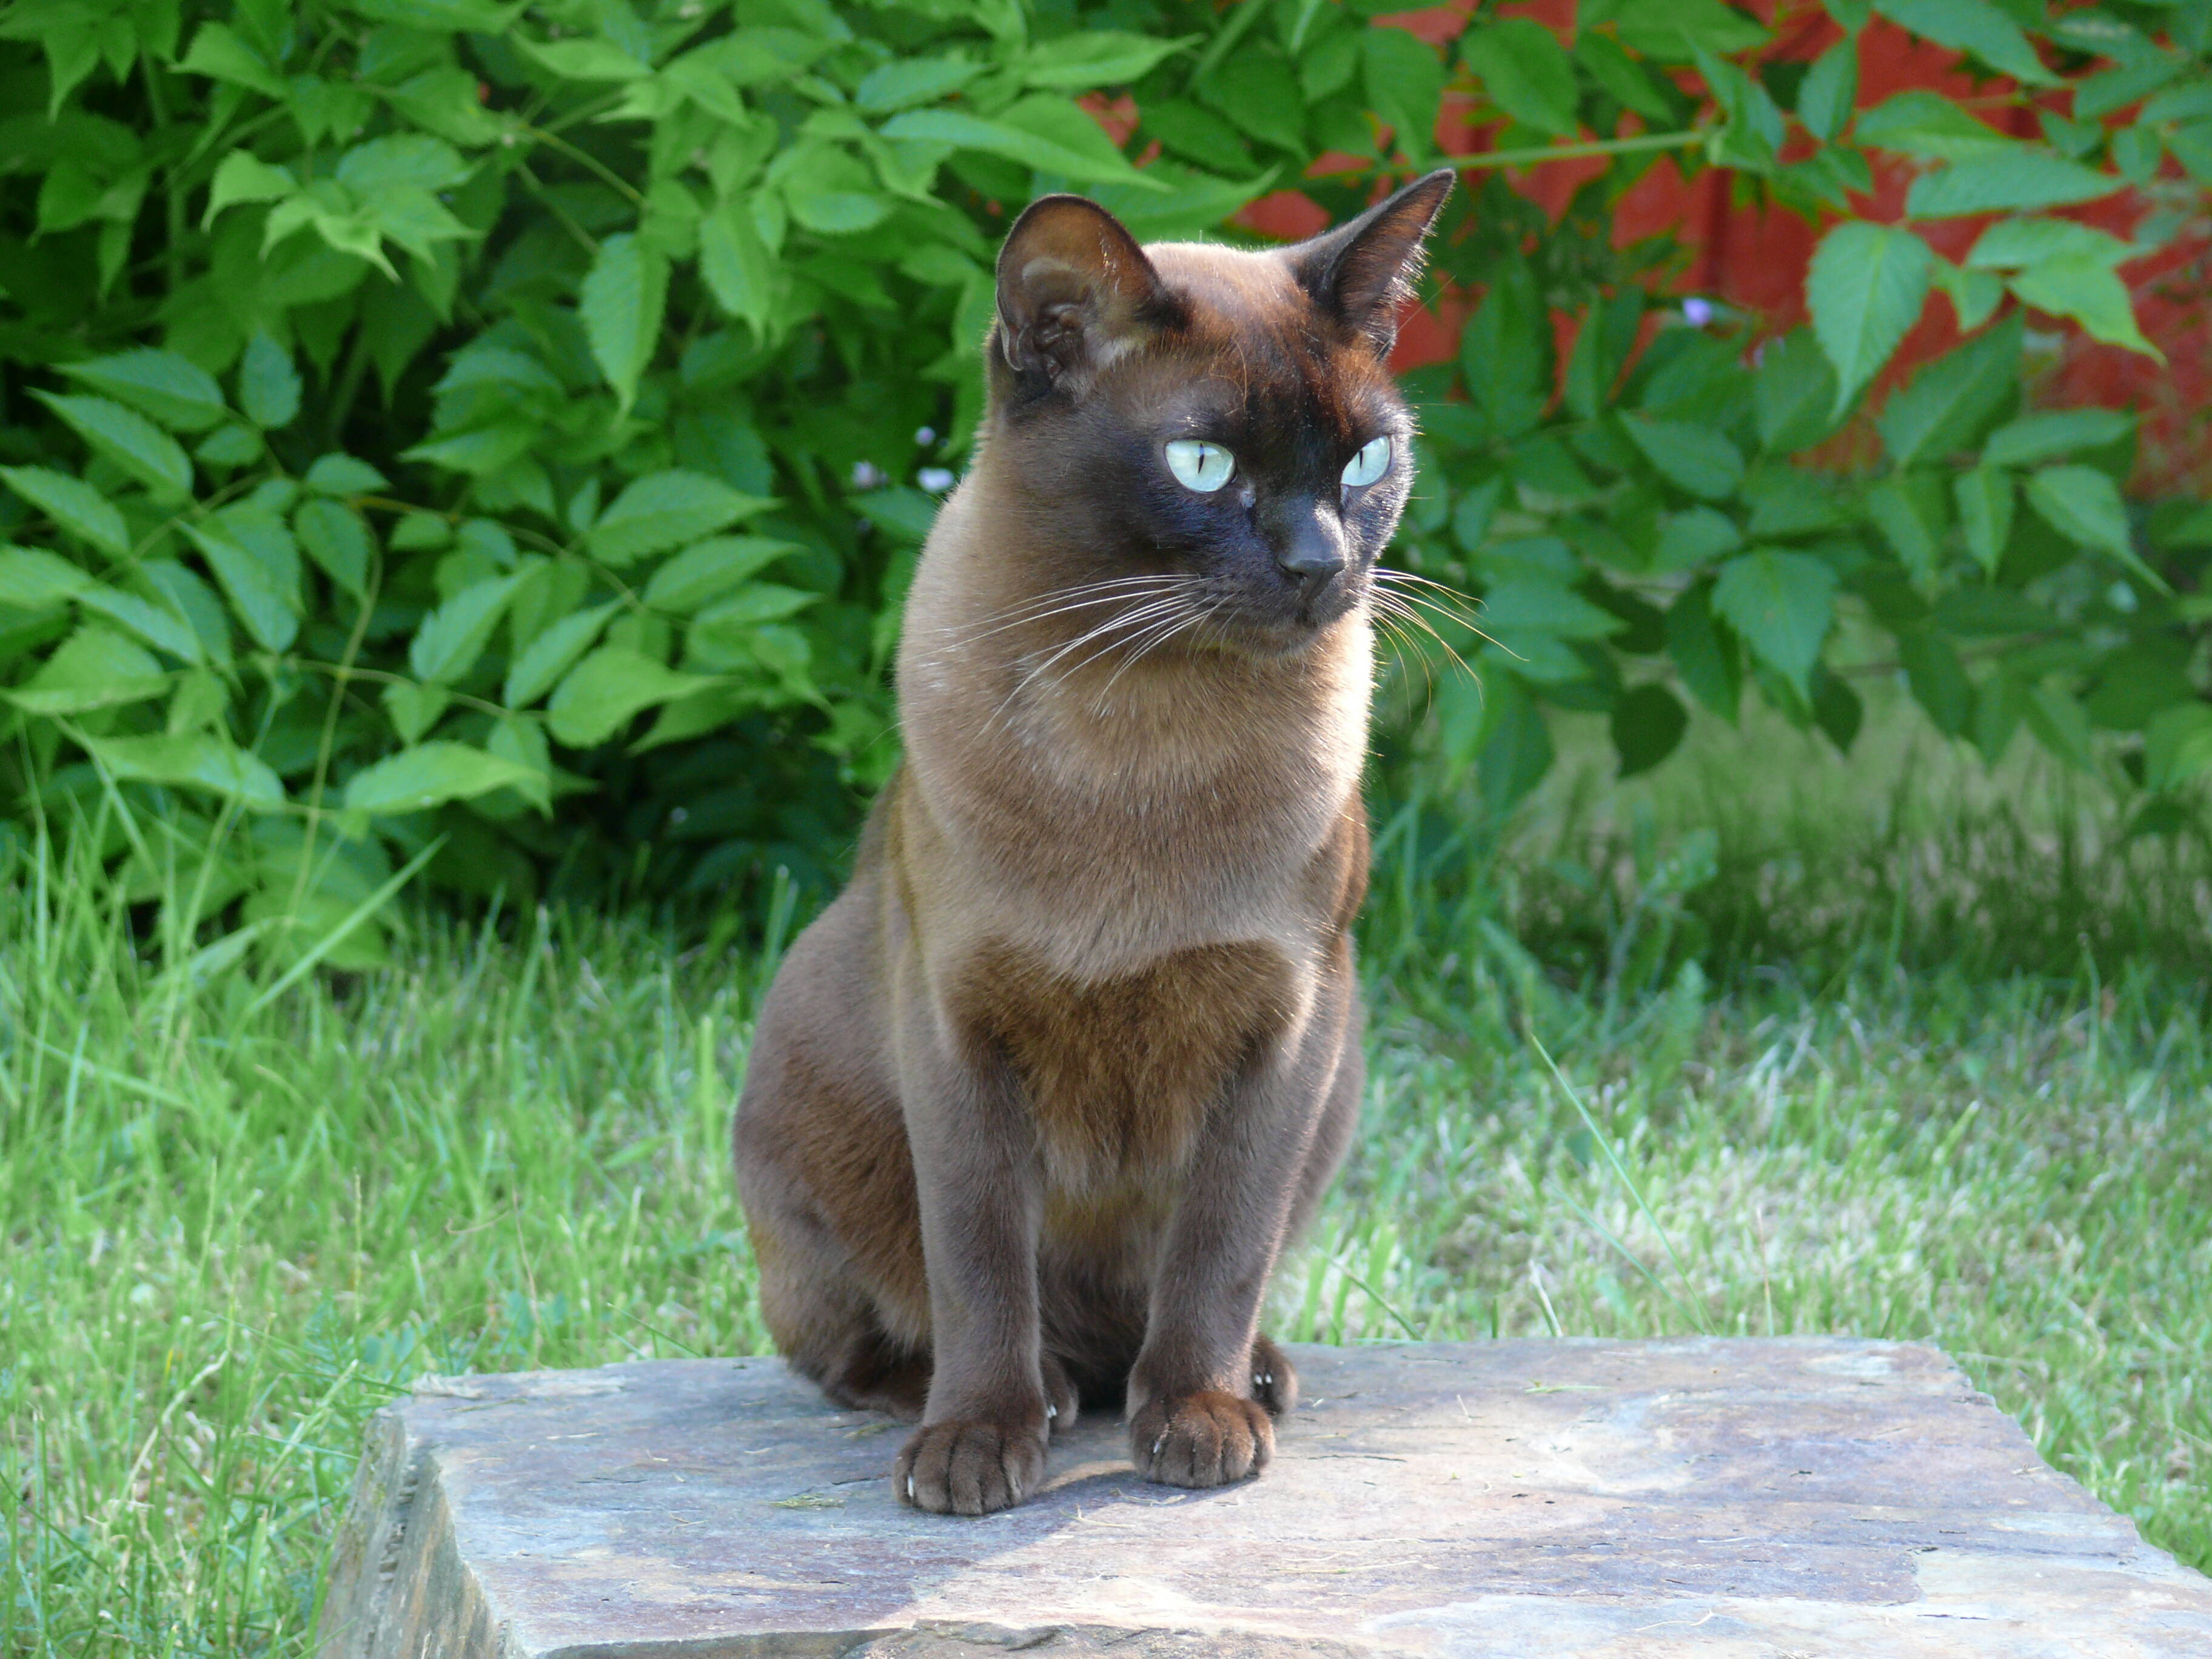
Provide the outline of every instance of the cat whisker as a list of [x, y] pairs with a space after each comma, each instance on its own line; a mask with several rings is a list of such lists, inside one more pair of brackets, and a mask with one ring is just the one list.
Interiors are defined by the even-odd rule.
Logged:
[[1058, 590], [983, 618], [964, 629], [946, 627], [938, 631], [957, 637], [959, 645], [969, 645], [1012, 628], [1042, 621], [1057, 615], [1120, 600], [1170, 591], [1187, 579], [1173, 575], [1151, 575], [1115, 579]]
[[1097, 648], [1079, 660], [1070, 672], [1077, 671], [1105, 652], [1127, 641], [1112, 636], [1147, 628], [1179, 611], [1186, 602], [1184, 594], [1177, 592], [1151, 599], [1111, 618], [1056, 648], [1041, 661], [1030, 666], [995, 708], [986, 729], [1008, 714], [1029, 686], [1075, 651], [1095, 641], [1103, 641]]
[[1138, 645], [1138, 648], [1120, 665], [1098, 695], [1097, 704], [1101, 707], [1120, 678], [1145, 656], [1186, 629], [1194, 631], [1230, 603], [1231, 596], [1224, 595], [1201, 611], [1194, 605], [1187, 606], [1185, 613], [1162, 628], [1156, 625], [1152, 637]]
[[[1404, 596], [1378, 590], [1375, 597], [1377, 617], [1387, 614], [1402, 624], [1417, 629], [1429, 636], [1461, 672], [1479, 683], [1480, 678], [1455, 649]], [[1425, 661], [1428, 653], [1423, 652]]]

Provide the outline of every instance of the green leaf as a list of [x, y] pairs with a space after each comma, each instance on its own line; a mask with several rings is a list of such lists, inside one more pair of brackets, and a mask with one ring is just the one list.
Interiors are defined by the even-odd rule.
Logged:
[[1932, 269], [1936, 284], [1951, 301], [1960, 333], [1970, 333], [1987, 320], [2004, 295], [2004, 285], [1996, 276], [1986, 270], [1961, 268], [1939, 258]]
[[[988, 120], [951, 109], [912, 110], [892, 117], [880, 131], [886, 138], [926, 141], [1000, 156], [1035, 170], [1057, 173], [1076, 182], [1146, 183], [1088, 115], [1071, 101], [1054, 94], [1038, 93]], [[1087, 135], [1067, 121], [1066, 111], [1089, 129]]]
[[1820, 139], [1832, 140], [1842, 131], [1856, 102], [1857, 82], [1857, 42], [1848, 37], [1830, 48], [1816, 60], [1799, 87], [1796, 110], [1808, 129]]
[[1947, 503], [1939, 477], [1926, 472], [1893, 473], [1868, 489], [1864, 499], [1869, 514], [1905, 568], [1917, 580], [1933, 580], [1942, 562], [1942, 540], [1948, 527]]
[[2146, 727], [2144, 749], [2145, 787], [2154, 793], [2169, 793], [2212, 771], [2212, 707], [2201, 702], [2189, 702], [2166, 709], [2152, 718]]
[[1652, 559], [1652, 574], [1663, 574], [1693, 569], [1740, 549], [1743, 537], [1732, 520], [1713, 508], [1699, 507], [1666, 517]]
[[297, 554], [282, 522], [263, 515], [239, 515], [211, 520], [203, 526], [186, 525], [185, 531], [207, 562], [248, 633], [268, 652], [288, 650], [298, 634], [301, 605], [297, 576]]
[[383, 191], [405, 187], [432, 192], [453, 189], [465, 181], [471, 171], [470, 164], [446, 141], [422, 133], [399, 133], [376, 138], [349, 149], [338, 161], [334, 173], [337, 180], [367, 200]]
[[64, 641], [25, 684], [12, 690], [0, 690], [0, 695], [30, 714], [46, 715], [70, 714], [145, 700], [166, 693], [171, 683], [156, 661], [143, 647], [96, 623], [87, 623]]
[[1741, 453], [1726, 436], [1711, 427], [1651, 420], [1629, 415], [1620, 420], [1621, 428], [1661, 475], [1686, 492], [1710, 500], [1724, 500], [1734, 495], [1743, 480], [1745, 464]]
[[539, 43], [517, 33], [507, 37], [529, 58], [563, 82], [623, 83], [649, 76], [652, 67], [609, 40], [593, 38], [580, 38]]
[[1474, 401], [1483, 409], [1493, 434], [1503, 440], [1514, 438], [1531, 429], [1540, 419], [1553, 392], [1552, 337], [1531, 270], [1516, 259], [1495, 267], [1489, 290], [1462, 331], [1460, 356], [1463, 376]]
[[1964, 261], [1971, 268], [2000, 270], [2034, 266], [2061, 257], [2085, 257], [2113, 265], [2137, 256], [2142, 250], [2108, 233], [2066, 219], [2008, 219], [1990, 224], [1978, 239]]
[[1891, 397], [1876, 422], [1893, 465], [1901, 471], [1972, 447], [1986, 425], [2017, 395], [2023, 336], [2022, 320], [2015, 315], [1917, 371], [1911, 383]]
[[2127, 181], [2118, 174], [2104, 173], [2046, 151], [2022, 149], [1970, 157], [1914, 179], [1907, 192], [1906, 214], [1914, 218], [1957, 217], [1990, 212], [2021, 212], [2097, 199], [2125, 187]]
[[209, 199], [203, 215], [202, 226], [204, 229], [225, 207], [240, 203], [255, 203], [291, 197], [299, 188], [297, 181], [287, 168], [262, 161], [248, 151], [240, 149], [227, 155], [213, 176]]
[[161, 502], [174, 504], [189, 498], [193, 476], [190, 460], [176, 441], [135, 411], [106, 398], [85, 396], [61, 396], [39, 391], [33, 394], [60, 416], [96, 452], [149, 490]]
[[[2212, 121], [2198, 120], [2172, 128], [2165, 133], [2165, 148], [2172, 153], [2192, 180], [2200, 185], [2212, 185]], [[2124, 128], [2115, 140], [2116, 160], [2119, 137], [2127, 136], [2130, 130]], [[2155, 166], [2155, 156], [2152, 157], [2152, 167]]]
[[453, 696], [445, 687], [408, 682], [386, 682], [380, 696], [402, 744], [414, 744], [435, 723], [450, 704]]
[[701, 611], [693, 622], [695, 630], [726, 635], [735, 631], [753, 629], [763, 623], [781, 620], [818, 601], [823, 595], [770, 582], [751, 582], [733, 596]]
[[121, 623], [150, 644], [194, 664], [204, 660], [206, 649], [195, 629], [176, 611], [154, 604], [137, 594], [96, 584], [83, 588], [76, 596], [78, 605]]
[[635, 398], [638, 381], [652, 357], [658, 341], [665, 306], [668, 277], [666, 262], [626, 232], [605, 240], [580, 289], [580, 315], [592, 352], [617, 398], [618, 410], [626, 413]]
[[1864, 720], [1863, 702], [1841, 677], [1822, 667], [1814, 676], [1810, 708], [1814, 721], [1842, 754], [1848, 755]]
[[1754, 403], [1760, 447], [1769, 454], [1790, 454], [1817, 443], [1831, 434], [1836, 427], [1837, 382], [1834, 372], [1810, 329], [1801, 328], [1769, 344], [1754, 373]]
[[1559, 639], [1600, 639], [1623, 629], [1623, 620], [1555, 582], [1515, 576], [1492, 585], [1484, 597], [1480, 619], [1484, 631], [1498, 637], [1535, 633]]
[[1782, 675], [1802, 696], [1808, 695], [1810, 673], [1833, 619], [1836, 577], [1829, 564], [1810, 555], [1771, 550], [1757, 550], [1730, 560], [1720, 573], [1712, 597], [1713, 608], [1763, 660]]
[[1723, 57], [1765, 44], [1769, 34], [1756, 21], [1717, 0], [1624, 0], [1612, 13], [1621, 42], [1639, 54], [1662, 63], [1687, 64], [1696, 49]]
[[2058, 256], [2015, 273], [2010, 279], [2011, 290], [2025, 305], [2051, 314], [2071, 318], [2094, 338], [2137, 352], [2164, 363], [2164, 355], [2142, 335], [2135, 315], [2129, 290], [2108, 261], [2091, 255], [2077, 253]]
[[825, 236], [851, 236], [872, 228], [889, 216], [892, 205], [886, 198], [872, 192], [807, 189], [787, 191], [793, 218], [806, 228]]
[[295, 515], [294, 530], [307, 554], [341, 589], [357, 599], [365, 598], [373, 546], [368, 529], [356, 512], [340, 501], [319, 497], [302, 503]]
[[685, 696], [713, 684], [711, 678], [672, 671], [634, 649], [605, 645], [584, 659], [565, 677], [549, 705], [549, 726], [555, 738], [572, 747], [588, 747], [604, 742], [641, 710]]
[[2136, 428], [2133, 412], [2095, 408], [2037, 412], [2020, 417], [1991, 434], [1984, 448], [1982, 461], [1990, 466], [2018, 466], [2036, 465], [2075, 450], [2101, 448], [2124, 440]]
[[1650, 769], [1663, 761], [1679, 744], [1687, 728], [1688, 714], [1678, 699], [1662, 685], [1650, 683], [1628, 689], [1615, 702], [1610, 715], [1611, 735], [1619, 757], [1619, 776], [1624, 779]]
[[1954, 647], [1942, 634], [1923, 626], [1900, 631], [1897, 636], [1900, 662], [1905, 669], [1911, 690], [1938, 731], [1948, 736], [1963, 736], [1973, 722], [1974, 693]]
[[91, 578], [79, 568], [56, 555], [43, 550], [0, 544], [0, 607], [33, 613], [58, 607], [90, 584]]
[[284, 788], [276, 774], [258, 757], [241, 750], [227, 739], [206, 732], [185, 734], [83, 739], [84, 747], [106, 770], [118, 778], [179, 787], [202, 788], [258, 810], [276, 810], [284, 804]]
[[1030, 87], [1060, 88], [1081, 92], [1122, 85], [1137, 81], [1170, 57], [1186, 50], [1200, 37], [1158, 38], [1117, 31], [1089, 31], [1066, 35], [1023, 50], [1010, 66], [1015, 77]]
[[1715, 582], [1704, 579], [1686, 589], [1667, 612], [1665, 628], [1668, 652], [1685, 686], [1706, 708], [1733, 724], [1737, 719], [1741, 699], [1742, 665], [1735, 641], [1723, 632], [1711, 607]]
[[1994, 576], [2009, 537], [2014, 509], [2014, 485], [2009, 475], [1988, 464], [1958, 473], [1953, 485], [1960, 523], [1969, 550], [1985, 573]]
[[1952, 161], [2015, 150], [2019, 142], [1974, 118], [1953, 100], [1933, 92], [1915, 89], [1900, 93], [1859, 115], [1853, 135], [1857, 144], [1890, 149], [1922, 158]]
[[1806, 286], [1816, 337], [1838, 376], [1837, 413], [1881, 369], [1920, 313], [1929, 283], [1934, 258], [1925, 241], [1901, 228], [1854, 221], [1838, 224], [1824, 237], [1814, 257]]
[[258, 330], [246, 343], [239, 371], [238, 388], [240, 408], [255, 426], [264, 431], [278, 430], [289, 425], [300, 411], [302, 383], [288, 351], [264, 330]]
[[62, 372], [76, 380], [131, 405], [174, 431], [200, 431], [222, 419], [226, 412], [220, 389], [213, 377], [191, 362], [170, 351], [145, 349], [62, 366]]
[[0, 468], [0, 475], [16, 495], [47, 514], [65, 532], [118, 559], [126, 556], [131, 548], [122, 514], [89, 485], [75, 477], [40, 467]]
[[775, 310], [775, 259], [762, 241], [751, 214], [738, 201], [726, 200], [702, 219], [698, 227], [700, 273], [724, 311], [748, 323], [757, 337], [766, 337]]
[[607, 621], [622, 608], [619, 603], [611, 601], [561, 617], [538, 635], [513, 663], [501, 699], [510, 709], [526, 707], [551, 689], [582, 653], [591, 646]]
[[[1478, 27], [1462, 38], [1462, 58], [1480, 80], [1484, 94], [1514, 119], [1528, 126], [1565, 138], [1577, 133], [1577, 94], [1573, 64], [1552, 32], [1531, 18], [1514, 17]], [[1404, 33], [1377, 30], [1372, 35]]]
[[301, 480], [307, 489], [325, 495], [357, 495], [390, 488], [388, 480], [373, 466], [349, 455], [331, 452], [315, 459]]
[[2136, 553], [2124, 502], [2112, 477], [2101, 471], [2079, 464], [2042, 466], [2029, 478], [2027, 493], [2029, 502], [2051, 527], [2077, 544], [2106, 553], [2161, 592], [2171, 592], [2169, 586]]
[[426, 616], [410, 643], [409, 664], [417, 680], [445, 685], [460, 678], [472, 667], [488, 643], [509, 599], [523, 579], [519, 575], [506, 575], [475, 583], [456, 593]]
[[[1370, 27], [1361, 38], [1367, 102], [1392, 130], [1394, 147], [1421, 165], [1436, 153], [1433, 133], [1438, 105], [1448, 76], [1445, 64], [1429, 44], [1407, 30]], [[1547, 39], [1555, 54], [1559, 49]]]
[[2060, 78], [2045, 66], [2017, 23], [1988, 0], [1874, 0], [1874, 9], [1890, 21], [1925, 39], [1979, 58], [1984, 64], [2027, 85], [2053, 85]]
[[536, 721], [509, 717], [495, 720], [487, 740], [487, 748], [494, 756], [522, 765], [535, 775], [536, 782], [514, 786], [523, 799], [549, 816], [551, 810], [551, 769], [547, 739], [542, 728]]
[[219, 21], [203, 25], [177, 69], [183, 72], [202, 76], [251, 89], [281, 101], [287, 98], [289, 89], [282, 76], [261, 58], [231, 27]]
[[744, 581], [770, 563], [800, 549], [795, 543], [757, 536], [722, 536], [699, 542], [672, 557], [656, 569], [642, 596], [647, 607], [679, 615], [692, 614], [723, 592]]
[[881, 115], [935, 101], [959, 89], [985, 70], [986, 65], [955, 57], [901, 58], [882, 64], [862, 77], [854, 93], [854, 105], [863, 114]]
[[401, 751], [357, 773], [348, 781], [343, 796], [343, 808], [378, 816], [402, 815], [423, 811], [449, 800], [471, 799], [503, 787], [530, 787], [542, 782], [542, 775], [526, 766], [455, 742], [433, 741]]
[[678, 469], [647, 475], [629, 483], [594, 525], [586, 540], [593, 555], [603, 563], [618, 569], [650, 553], [698, 540], [770, 506], [770, 501], [742, 494], [711, 477]]
[[1587, 27], [1577, 33], [1573, 46], [1574, 58], [1620, 105], [1643, 116], [1647, 122], [1672, 126], [1679, 124], [1680, 113], [1666, 91], [1662, 91], [1647, 68], [1631, 57], [1610, 37]]

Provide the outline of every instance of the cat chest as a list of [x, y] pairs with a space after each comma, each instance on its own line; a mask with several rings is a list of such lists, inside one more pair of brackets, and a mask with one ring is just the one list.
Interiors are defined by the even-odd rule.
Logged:
[[970, 1016], [1018, 1076], [1038, 1129], [1048, 1184], [1065, 1194], [1095, 1191], [1132, 1176], [1171, 1173], [1183, 1167], [1212, 1106], [1237, 1076], [1293, 1019], [1297, 993], [1290, 964], [1276, 947], [1251, 942], [1179, 950], [1127, 974], [1095, 981], [1070, 980], [1017, 950], [997, 946], [979, 953], [966, 984]]

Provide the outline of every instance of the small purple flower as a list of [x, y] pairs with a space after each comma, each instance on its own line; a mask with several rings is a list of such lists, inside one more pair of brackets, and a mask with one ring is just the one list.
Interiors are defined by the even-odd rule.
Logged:
[[1712, 302], [1699, 297], [1692, 296], [1683, 300], [1681, 308], [1684, 319], [1691, 326], [1702, 328], [1713, 321], [1717, 313]]
[[915, 441], [917, 446], [926, 447], [934, 444], [938, 435], [933, 428], [925, 425], [918, 428], [915, 434]]
[[851, 473], [851, 483], [853, 488], [864, 490], [875, 489], [885, 482], [885, 473], [866, 459], [854, 462]]
[[957, 481], [953, 472], [945, 468], [922, 468], [917, 474], [917, 482], [923, 489], [933, 494], [942, 493], [951, 489]]

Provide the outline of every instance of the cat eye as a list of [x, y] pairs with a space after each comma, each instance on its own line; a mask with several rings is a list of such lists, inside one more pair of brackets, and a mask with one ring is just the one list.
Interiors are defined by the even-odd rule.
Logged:
[[1392, 439], [1385, 434], [1372, 440], [1358, 451], [1343, 470], [1342, 483], [1346, 488], [1360, 488], [1374, 483], [1388, 471], [1392, 459]]
[[1231, 452], [1218, 444], [1192, 440], [1176, 440], [1165, 444], [1164, 453], [1169, 468], [1180, 483], [1194, 492], [1209, 494], [1217, 491], [1228, 483], [1235, 472], [1236, 462]]

